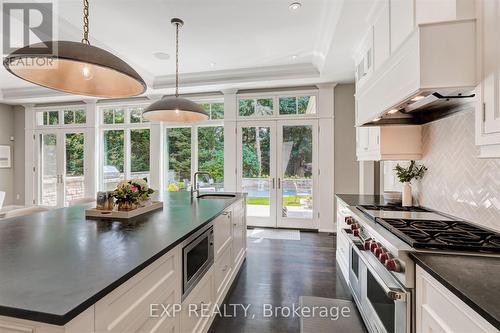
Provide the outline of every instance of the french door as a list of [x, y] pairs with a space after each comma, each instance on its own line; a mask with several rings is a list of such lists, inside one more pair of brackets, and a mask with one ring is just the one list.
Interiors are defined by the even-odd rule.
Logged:
[[317, 229], [317, 211], [315, 198], [317, 185], [317, 120], [278, 120], [280, 121], [242, 122], [238, 123], [238, 141], [237, 150], [239, 163], [238, 168], [238, 190], [247, 193], [247, 223], [251, 226], [287, 228]]
[[37, 131], [36, 137], [36, 145], [37, 165], [35, 175], [35, 182], [37, 186], [36, 204], [49, 207], [60, 207], [67, 206], [74, 200], [85, 197], [85, 133], [83, 129], [81, 130], [59, 130], [55, 131], [45, 130]]

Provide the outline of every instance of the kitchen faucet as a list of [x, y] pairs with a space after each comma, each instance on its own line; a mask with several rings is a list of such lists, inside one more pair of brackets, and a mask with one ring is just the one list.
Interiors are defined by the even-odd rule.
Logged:
[[197, 176], [200, 175], [205, 175], [209, 177], [211, 179], [213, 178], [211, 174], [208, 172], [198, 171], [194, 173], [193, 179], [193, 183], [191, 187], [191, 199], [197, 198], [199, 195], [199, 185], [197, 182]]

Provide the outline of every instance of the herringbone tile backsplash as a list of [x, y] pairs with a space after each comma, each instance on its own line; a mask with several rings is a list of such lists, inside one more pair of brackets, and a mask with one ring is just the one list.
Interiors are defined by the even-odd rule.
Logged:
[[422, 162], [428, 167], [428, 171], [421, 182], [416, 187], [416, 196], [420, 205], [441, 211], [500, 231], [500, 159], [477, 159], [479, 153], [474, 141], [474, 111], [466, 111], [444, 119], [425, 125], [423, 129], [424, 158]]

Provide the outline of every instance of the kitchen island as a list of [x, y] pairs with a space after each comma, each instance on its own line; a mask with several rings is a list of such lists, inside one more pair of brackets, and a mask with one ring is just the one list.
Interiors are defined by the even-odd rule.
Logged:
[[[154, 284], [171, 275], [175, 291], [172, 303], [180, 303], [182, 291], [181, 243], [210, 222], [214, 222], [216, 250], [215, 262], [209, 273], [224, 280], [224, 290], [216, 290], [219, 302], [232, 282], [244, 259], [246, 246], [244, 236], [246, 232], [244, 195], [236, 194], [233, 198], [217, 199], [191, 199], [187, 191], [163, 194], [164, 208], [129, 220], [115, 221], [85, 218], [85, 206], [78, 206], [54, 210], [29, 216], [2, 220], [0, 225], [0, 330], [9, 329], [14, 332], [16, 323], [22, 328], [34, 327], [30, 331], [43, 332], [81, 332], [94, 327], [96, 331], [120, 331], [116, 325], [105, 325], [100, 329], [99, 306], [107, 297], [114, 296], [121, 287], [124, 293], [139, 286], [142, 291], [119, 311], [123, 313], [139, 311], [142, 315], [149, 311], [149, 303], [144, 301], [139, 310], [133, 303], [149, 292], [153, 295], [157, 292], [140, 285], [147, 280], [149, 271], [156, 274], [165, 267], [165, 274], [158, 274], [159, 281], [147, 281]], [[224, 269], [233, 273], [231, 279], [216, 271], [219, 257], [224, 257]], [[218, 240], [217, 224], [223, 224], [221, 235], [227, 239]], [[135, 317], [136, 313], [128, 313], [128, 316]], [[214, 288], [221, 287], [214, 281]], [[159, 298], [158, 304], [166, 300]]]

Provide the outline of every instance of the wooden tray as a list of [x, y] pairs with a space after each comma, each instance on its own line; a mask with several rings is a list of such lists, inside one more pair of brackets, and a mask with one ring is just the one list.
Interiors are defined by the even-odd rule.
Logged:
[[85, 210], [86, 217], [92, 217], [110, 219], [128, 219], [159, 209], [163, 209], [163, 202], [157, 201], [153, 201], [151, 205], [143, 207], [140, 207], [134, 210], [128, 211], [119, 211], [116, 209], [111, 211], [107, 210], [99, 210], [95, 208], [90, 208]]

